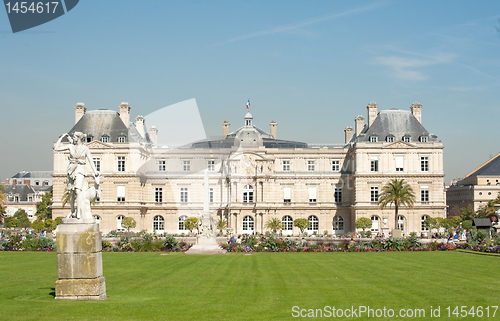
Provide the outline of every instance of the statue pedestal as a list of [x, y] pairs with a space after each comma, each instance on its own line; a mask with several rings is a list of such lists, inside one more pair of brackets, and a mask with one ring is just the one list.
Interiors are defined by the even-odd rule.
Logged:
[[82, 222], [81, 220], [69, 218], [70, 219], [62, 219], [63, 223], [58, 226], [56, 232], [58, 276], [55, 288], [55, 299], [90, 300], [88, 299], [99, 300], [106, 299], [106, 295], [105, 278], [103, 277], [102, 260], [102, 251], [101, 234], [99, 230], [99, 226], [94, 220], [87, 222]]
[[225, 254], [228, 252], [223, 249], [217, 244], [215, 236], [211, 235], [212, 236], [198, 235], [197, 238], [196, 244], [191, 247], [190, 249], [185, 252], [185, 254]]

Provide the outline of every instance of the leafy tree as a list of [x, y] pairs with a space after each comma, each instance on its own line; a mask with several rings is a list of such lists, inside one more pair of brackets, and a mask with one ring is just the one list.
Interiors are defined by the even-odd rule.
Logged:
[[42, 231], [45, 227], [45, 225], [43, 221], [39, 219], [38, 219], [34, 221], [33, 221], [32, 225], [34, 229], [38, 231]]
[[22, 209], [18, 209], [13, 216], [15, 218], [19, 220], [17, 227], [26, 228], [31, 227], [31, 223], [26, 212]]
[[399, 228], [398, 227], [398, 211], [400, 206], [404, 206], [412, 209], [414, 203], [416, 199], [415, 194], [411, 186], [402, 179], [393, 179], [382, 188], [382, 193], [380, 194], [378, 203], [381, 209], [387, 206], [387, 205], [394, 204], [395, 208], [395, 229]]
[[424, 222], [424, 225], [432, 231], [434, 229], [439, 229], [441, 221], [437, 218], [428, 217]]
[[472, 229], [473, 223], [473, 221], [471, 220], [465, 220], [463, 221], [462, 222], [462, 226], [463, 228], [468, 230]]
[[221, 218], [221, 219], [218, 220], [217, 225], [217, 230], [218, 228], [221, 233], [222, 233], [225, 228], [226, 230], [227, 226], [227, 221]]
[[464, 207], [460, 209], [460, 216], [462, 220], [462, 221], [469, 220], [474, 220], [472, 219], [476, 218], [476, 214], [473, 209], [472, 205], [467, 206], [469, 207]]
[[44, 223], [45, 225], [46, 230], [51, 231], [55, 230], [57, 227], [57, 225], [56, 220], [54, 220], [49, 218], [47, 219], [46, 219]]
[[298, 218], [300, 219], [295, 219], [293, 223], [295, 227], [299, 228], [301, 232], [301, 234], [303, 234], [305, 229], [309, 227], [310, 225], [310, 223], [308, 219], [302, 218]]
[[272, 218], [265, 223], [265, 228], [271, 230], [275, 233], [279, 230], [283, 228], [283, 225], [281, 220], [277, 218]]
[[52, 217], [52, 190], [49, 191], [51, 192], [46, 193], [42, 196], [42, 200], [36, 204], [36, 209], [37, 209], [35, 214], [39, 220], [51, 219]]
[[16, 218], [12, 217], [8, 217], [6, 218], [5, 219], [4, 226], [7, 227], [17, 227], [19, 224], [19, 220]]
[[127, 229], [127, 232], [130, 232], [130, 229], [136, 227], [136, 221], [131, 217], [126, 217], [122, 219], [121, 224], [123, 228]]
[[372, 224], [373, 223], [371, 219], [363, 217], [359, 218], [358, 218], [355, 223], [355, 227], [359, 229], [361, 228], [363, 231], [364, 233], [366, 228], [371, 228]]
[[5, 195], [4, 192], [6, 189], [6, 188], [0, 181], [0, 214], [5, 214], [5, 208], [6, 202], [7, 200]]
[[57, 217], [55, 220], [56, 225], [58, 225], [62, 223], [62, 218], [64, 217]]
[[198, 222], [198, 218], [194, 217], [190, 217], [186, 219], [185, 218], [184, 224], [185, 228], [189, 230], [192, 234], [192, 232], [196, 227], [197, 229]]

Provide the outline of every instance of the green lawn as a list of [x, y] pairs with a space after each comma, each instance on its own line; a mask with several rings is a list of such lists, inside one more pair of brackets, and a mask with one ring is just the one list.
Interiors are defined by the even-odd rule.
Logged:
[[[30, 252], [0, 252], [0, 269], [2, 276], [0, 291], [0, 320], [268, 320], [305, 319], [292, 317], [292, 312], [302, 309], [323, 309], [328, 306], [344, 309], [368, 305], [371, 309], [394, 309], [397, 314], [400, 309], [425, 309], [426, 317], [419, 320], [437, 319], [430, 317], [430, 307], [441, 307], [441, 318], [448, 319], [446, 307], [465, 306], [500, 306], [500, 257], [495, 257], [453, 252], [326, 253], [255, 253], [251, 255], [233, 253], [223, 256], [200, 256], [175, 253], [164, 255], [157, 253], [102, 253], [108, 299], [103, 301], [54, 300], [54, 288], [57, 277], [56, 253]], [[490, 308], [490, 319], [500, 319], [500, 310], [491, 318], [494, 308]], [[452, 319], [468, 320], [488, 318], [456, 317], [452, 315]], [[366, 312], [363, 317], [347, 319], [366, 320]], [[389, 318], [370, 318], [380, 320]]]

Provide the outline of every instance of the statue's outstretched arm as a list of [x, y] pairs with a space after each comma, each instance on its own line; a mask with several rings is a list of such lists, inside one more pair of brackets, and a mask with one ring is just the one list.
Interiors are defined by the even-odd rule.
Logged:
[[66, 133], [62, 135], [61, 135], [56, 143], [55, 147], [54, 148], [55, 151], [60, 151], [69, 150], [69, 146], [60, 146], [61, 142], [64, 137], [68, 137], [68, 141], [69, 139], [70, 143], [73, 143], [73, 141], [71, 137]]

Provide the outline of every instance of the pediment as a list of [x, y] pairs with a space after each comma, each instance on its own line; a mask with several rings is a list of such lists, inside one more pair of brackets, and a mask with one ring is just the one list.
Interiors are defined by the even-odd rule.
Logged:
[[399, 140], [395, 142], [385, 146], [382, 148], [415, 148], [417, 147], [413, 144], [405, 142], [401, 140]]
[[108, 144], [98, 141], [93, 141], [89, 143], [84, 144], [90, 149], [97, 149], [110, 148], [113, 146], [109, 144]]

